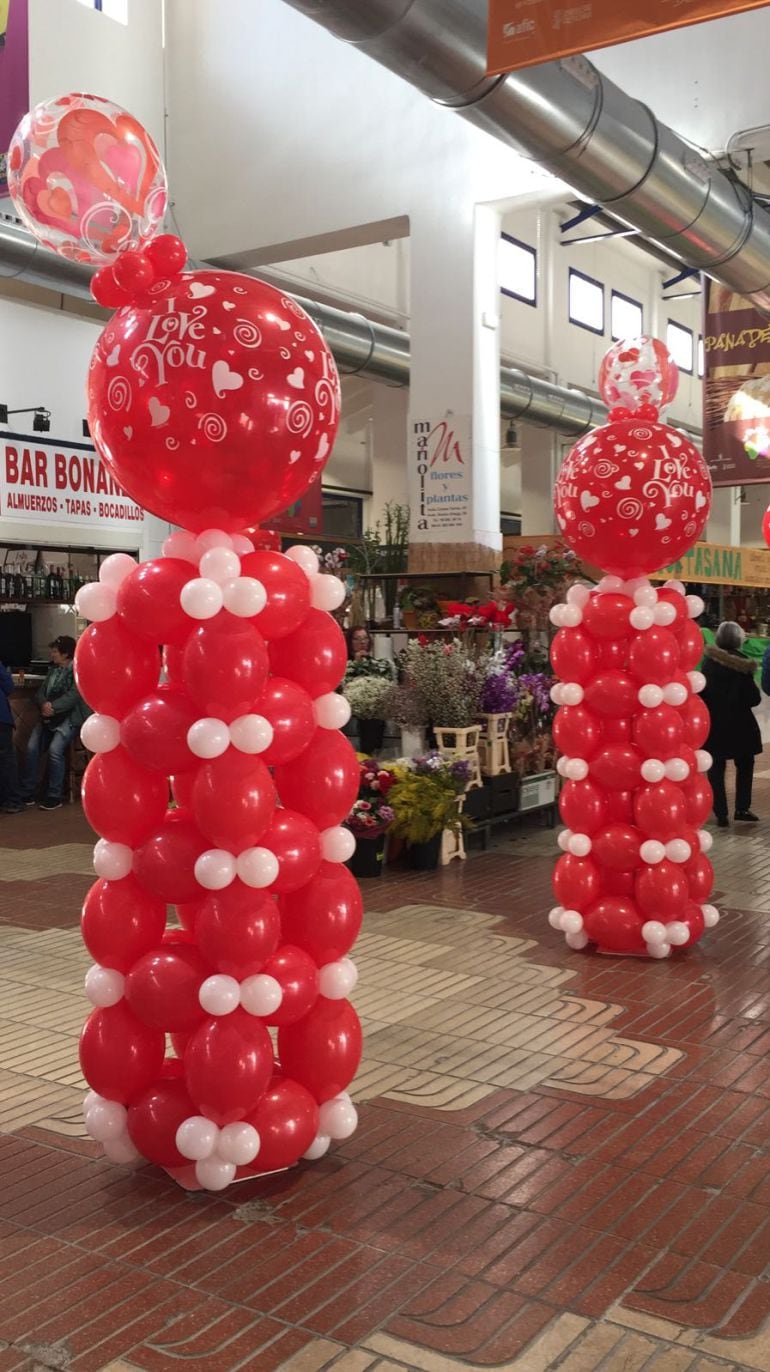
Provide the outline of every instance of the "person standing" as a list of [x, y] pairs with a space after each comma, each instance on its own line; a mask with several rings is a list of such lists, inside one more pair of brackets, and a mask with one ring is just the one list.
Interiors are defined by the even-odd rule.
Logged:
[[27, 806], [34, 805], [41, 754], [48, 752], [48, 779], [46, 796], [39, 806], [40, 810], [51, 811], [60, 808], [63, 802], [63, 790], [69, 746], [79, 732], [82, 724], [91, 712], [77, 690], [72, 666], [76, 644], [72, 637], [61, 635], [49, 645], [51, 665], [45, 680], [36, 696], [41, 718], [32, 731], [27, 746], [22, 785], [22, 799]]
[[702, 697], [709, 711], [712, 726], [705, 747], [714, 759], [709, 774], [714, 797], [714, 810], [719, 827], [727, 827], [729, 823], [725, 777], [727, 761], [734, 761], [736, 769], [735, 821], [756, 822], [758, 818], [751, 810], [753, 779], [755, 757], [762, 752], [761, 732], [753, 711], [762, 701], [755, 679], [756, 663], [742, 651], [745, 635], [740, 625], [733, 621], [725, 621], [717, 629], [715, 645], [706, 647], [703, 668], [707, 683]]
[[14, 688], [11, 671], [0, 661], [0, 813], [13, 814], [21, 812], [23, 808], [19, 791], [18, 772], [14, 739], [14, 720], [10, 702], [10, 696]]

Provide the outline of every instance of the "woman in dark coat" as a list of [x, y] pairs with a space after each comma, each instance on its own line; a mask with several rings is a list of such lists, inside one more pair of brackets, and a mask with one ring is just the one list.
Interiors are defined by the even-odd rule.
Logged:
[[716, 633], [716, 645], [706, 647], [703, 668], [707, 684], [702, 696], [711, 716], [711, 730], [705, 746], [714, 760], [709, 776], [714, 796], [714, 811], [720, 828], [728, 825], [728, 805], [725, 786], [726, 761], [734, 760], [736, 768], [736, 790], [735, 821], [756, 822], [758, 817], [751, 810], [754, 758], [762, 752], [761, 734], [753, 709], [761, 703], [761, 695], [755, 681], [756, 664], [741, 651], [746, 634], [736, 622], [723, 622]]

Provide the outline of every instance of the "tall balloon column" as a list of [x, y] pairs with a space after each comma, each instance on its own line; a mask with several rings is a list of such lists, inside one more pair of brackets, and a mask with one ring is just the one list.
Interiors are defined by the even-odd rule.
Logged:
[[686, 436], [659, 421], [659, 407], [670, 403], [676, 393], [679, 371], [658, 340], [642, 339], [613, 346], [601, 365], [600, 391], [611, 408], [608, 424], [579, 440], [562, 466], [555, 488], [555, 516], [564, 539], [583, 561], [607, 571], [595, 589], [575, 584], [550, 616], [557, 629], [551, 656], [556, 676], [554, 738], [561, 755], [558, 768], [565, 780], [559, 803], [564, 824], [553, 882], [558, 903], [548, 918], [575, 950], [594, 944], [604, 953], [648, 955], [659, 959], [694, 943], [719, 919], [709, 900], [712, 890], [711, 835], [702, 828], [712, 808], [712, 792], [706, 775], [712, 758], [702, 749], [709, 732], [709, 714], [698, 696], [706, 682], [698, 668], [704, 647], [697, 621], [704, 603], [673, 579], [656, 590], [646, 574], [676, 562], [702, 534], [709, 512], [712, 484], [702, 456]]
[[106, 558], [97, 582], [80, 590], [77, 610], [92, 622], [78, 643], [75, 666], [79, 688], [94, 711], [81, 734], [93, 754], [83, 785], [84, 811], [100, 838], [95, 851], [96, 882], [85, 900], [81, 932], [94, 963], [85, 980], [93, 1010], [82, 1032], [80, 1055], [86, 1081], [85, 1126], [115, 1163], [148, 1159], [187, 1186], [221, 1190], [232, 1181], [321, 1156], [356, 1128], [356, 1113], [347, 1092], [361, 1057], [361, 1024], [348, 998], [357, 976], [349, 955], [363, 917], [359, 889], [345, 866], [355, 842], [343, 824], [358, 791], [354, 750], [340, 732], [350, 712], [336, 688], [347, 664], [344, 636], [331, 614], [344, 592], [338, 579], [320, 573], [316, 555], [302, 546], [282, 555], [256, 527], [291, 504], [320, 475], [333, 443], [339, 415], [339, 381], [331, 353], [310, 319], [289, 297], [249, 277], [217, 271], [185, 271], [186, 249], [178, 238], [157, 233], [166, 205], [166, 178], [155, 145], [138, 123], [106, 100], [75, 94], [33, 109], [16, 131], [9, 158], [11, 191], [20, 214], [43, 242], [68, 257], [98, 265], [92, 292], [99, 303], [117, 309], [93, 349], [88, 380], [89, 423], [96, 446], [118, 484], [152, 513], [180, 528], [164, 544], [162, 556], [138, 565], [123, 553]]

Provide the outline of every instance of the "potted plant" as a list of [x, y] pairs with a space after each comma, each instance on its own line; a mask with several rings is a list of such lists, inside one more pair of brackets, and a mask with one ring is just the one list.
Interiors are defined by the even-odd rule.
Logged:
[[385, 717], [399, 726], [401, 731], [401, 755], [408, 758], [425, 751], [426, 726], [428, 722], [423, 700], [413, 683], [406, 681], [391, 687], [384, 705]]
[[394, 812], [393, 833], [407, 841], [410, 865], [417, 870], [434, 870], [439, 862], [442, 835], [446, 829], [455, 834], [468, 823], [460, 812], [459, 799], [464, 794], [470, 775], [469, 764], [461, 760], [449, 762], [435, 752], [413, 759], [409, 765], [397, 770], [395, 783], [389, 791], [388, 800]]
[[430, 588], [406, 585], [401, 591], [399, 597], [399, 605], [402, 612], [404, 626], [408, 629], [426, 629], [435, 628], [439, 622], [440, 612], [438, 599]]
[[358, 878], [380, 877], [384, 858], [385, 836], [394, 819], [394, 812], [388, 801], [388, 795], [395, 782], [395, 776], [391, 770], [384, 768], [374, 759], [366, 759], [361, 763], [359, 793], [346, 822], [357, 841], [357, 847], [348, 864], [353, 874]]
[[355, 668], [361, 664], [350, 663], [352, 671], [347, 675], [343, 687], [343, 693], [351, 707], [351, 714], [357, 720], [360, 750], [368, 756], [372, 756], [378, 752], [383, 742], [387, 705], [392, 687], [392, 679], [389, 673], [378, 673], [356, 672]]

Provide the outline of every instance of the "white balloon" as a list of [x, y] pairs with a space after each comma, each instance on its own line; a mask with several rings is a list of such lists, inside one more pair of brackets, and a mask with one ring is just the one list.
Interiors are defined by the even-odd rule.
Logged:
[[664, 941], [647, 945], [647, 951], [649, 956], [656, 959], [664, 959], [669, 957], [671, 951], [671, 947], [669, 943]]
[[240, 985], [240, 1002], [242, 1007], [247, 1013], [260, 1017], [264, 1017], [272, 1014], [280, 1007], [283, 997], [283, 991], [281, 985], [276, 979], [269, 975], [261, 973], [250, 976], [243, 980]]
[[576, 706], [582, 703], [584, 696], [584, 688], [578, 683], [571, 682], [563, 684], [561, 694], [561, 702], [566, 705], [572, 706]]
[[690, 931], [686, 923], [679, 921], [671, 921], [666, 927], [666, 941], [673, 946], [684, 946], [690, 940]]
[[217, 1155], [226, 1162], [241, 1166], [251, 1163], [258, 1155], [261, 1144], [259, 1133], [253, 1126], [243, 1122], [235, 1122], [223, 1127], [220, 1131], [217, 1147]]
[[569, 932], [565, 933], [565, 942], [572, 950], [581, 950], [588, 946], [590, 940], [585, 932], [581, 930], [577, 932]]
[[686, 592], [685, 586], [680, 580], [672, 579], [665, 582], [665, 588], [671, 592], [673, 592], [685, 596]]
[[212, 759], [220, 756], [229, 748], [231, 735], [227, 724], [220, 720], [213, 718], [200, 718], [190, 727], [187, 734], [187, 743], [190, 750], [195, 756], [204, 759]]
[[351, 717], [351, 706], [344, 696], [335, 692], [330, 692], [316, 698], [313, 705], [315, 720], [318, 727], [333, 730], [342, 729], [349, 721]]
[[195, 878], [204, 889], [213, 891], [225, 889], [234, 881], [236, 874], [236, 860], [233, 854], [221, 849], [212, 849], [204, 852], [196, 860], [194, 870]]
[[681, 758], [673, 758], [666, 761], [665, 766], [665, 774], [667, 779], [673, 782], [678, 783], [686, 781], [690, 774], [690, 767], [686, 760]]
[[180, 595], [180, 604], [182, 609], [190, 618], [203, 621], [213, 618], [222, 610], [224, 602], [222, 588], [213, 580], [202, 578], [192, 578], [182, 589]]
[[120, 742], [120, 722], [112, 716], [95, 713], [87, 718], [81, 726], [81, 740], [86, 750], [92, 753], [104, 753], [112, 751]]
[[234, 978], [228, 975], [220, 974], [215, 974], [204, 980], [199, 989], [199, 1001], [201, 1006], [208, 1014], [216, 1016], [226, 1016], [238, 1008], [240, 1001], [240, 983]]
[[644, 576], [632, 578], [624, 582], [622, 589], [623, 593], [629, 596], [633, 599], [637, 590], [650, 587], [651, 584], [648, 578]]
[[75, 608], [80, 616], [94, 623], [105, 622], [115, 615], [117, 607], [117, 595], [116, 590], [112, 585], [95, 582], [82, 586], [78, 591], [75, 598]]
[[588, 776], [589, 770], [589, 763], [583, 759], [577, 758], [567, 760], [567, 765], [566, 774], [567, 778], [573, 781], [582, 781]]
[[713, 758], [711, 754], [704, 749], [696, 750], [696, 755], [697, 768], [699, 773], [705, 773], [709, 771], [713, 764]]
[[694, 595], [687, 595], [685, 599], [689, 617], [694, 619], [698, 618], [703, 614], [705, 606], [705, 602], [700, 596]]
[[651, 628], [654, 624], [654, 614], [653, 610], [645, 606], [638, 606], [629, 614], [629, 620], [631, 627], [638, 631], [645, 631]]
[[116, 590], [131, 573], [136, 570], [137, 564], [136, 560], [128, 554], [122, 553], [116, 553], [107, 557], [101, 564], [99, 570], [99, 581], [103, 584], [111, 587]]
[[661, 943], [666, 941], [666, 926], [660, 921], [651, 920], [646, 922], [642, 927], [641, 932], [642, 937], [645, 943]]
[[350, 830], [341, 825], [329, 827], [320, 834], [323, 859], [328, 862], [339, 863], [347, 862], [353, 855], [356, 849], [356, 840]]
[[241, 557], [245, 556], [254, 551], [254, 545], [251, 539], [243, 534], [233, 534], [231, 540], [233, 550]]
[[274, 734], [273, 727], [267, 719], [257, 713], [240, 716], [229, 725], [229, 738], [234, 747], [245, 754], [259, 754], [269, 748], [273, 740]]
[[654, 616], [654, 622], [657, 626], [668, 627], [673, 624], [676, 619], [676, 608], [669, 602], [665, 601], [656, 605], [653, 612]]
[[562, 851], [566, 853], [569, 851], [569, 846], [572, 835], [572, 831], [568, 829], [563, 829], [557, 836], [557, 844]]
[[352, 1136], [358, 1126], [358, 1117], [356, 1109], [350, 1100], [336, 1098], [322, 1104], [319, 1113], [319, 1132], [336, 1141], [342, 1141]]
[[584, 920], [578, 911], [568, 910], [562, 915], [560, 927], [563, 932], [572, 934], [579, 933], [583, 930]]
[[680, 865], [689, 861], [692, 855], [691, 847], [687, 841], [682, 839], [673, 839], [666, 844], [666, 856], [668, 860], [676, 864]]
[[97, 1102], [89, 1105], [84, 1110], [84, 1121], [87, 1132], [95, 1141], [104, 1143], [109, 1140], [117, 1139], [126, 1132], [127, 1111], [125, 1106], [112, 1100], [102, 1099]]
[[123, 998], [125, 986], [125, 978], [123, 974], [116, 970], [94, 964], [86, 974], [84, 984], [87, 998], [93, 1006], [102, 1008], [114, 1006]]
[[277, 878], [279, 871], [279, 863], [274, 853], [266, 848], [262, 847], [253, 847], [240, 854], [237, 859], [237, 875], [244, 884], [256, 889], [262, 889], [271, 885]]
[[666, 856], [666, 850], [664, 845], [660, 842], [656, 840], [647, 840], [640, 845], [640, 856], [642, 861], [650, 865], [657, 865], [663, 861]]
[[658, 601], [658, 591], [649, 583], [636, 589], [633, 593], [633, 599], [637, 607], [645, 607], [650, 608], [656, 605]]
[[267, 593], [263, 583], [254, 577], [239, 576], [226, 582], [222, 587], [224, 607], [236, 617], [251, 618], [260, 614], [267, 602]]
[[345, 584], [339, 577], [329, 574], [320, 573], [310, 579], [311, 601], [311, 607], [324, 611], [331, 612], [341, 607], [344, 603], [347, 593]]
[[233, 1180], [236, 1173], [236, 1165], [215, 1156], [203, 1159], [195, 1164], [195, 1171], [196, 1179], [203, 1188], [212, 1191], [223, 1191]]
[[591, 591], [587, 586], [580, 584], [575, 584], [568, 589], [566, 595], [566, 599], [568, 603], [577, 605], [582, 608], [585, 606], [590, 598]]
[[558, 758], [556, 765], [556, 769], [559, 775], [565, 778], [568, 776], [567, 770], [570, 760], [565, 755]]
[[651, 683], [642, 686], [638, 692], [638, 698], [640, 703], [645, 708], [654, 709], [663, 703], [663, 691], [661, 687]]
[[650, 784], [656, 784], [662, 781], [666, 774], [665, 765], [661, 760], [655, 759], [648, 759], [641, 765], [641, 774], [643, 779]]
[[135, 1147], [127, 1132], [117, 1138], [106, 1140], [103, 1144], [105, 1156], [112, 1162], [119, 1165], [125, 1165], [134, 1164], [144, 1160], [142, 1154]]
[[196, 560], [198, 562], [207, 550], [217, 547], [232, 549], [233, 543], [231, 536], [222, 530], [216, 529], [209, 529], [198, 535], [195, 540]]
[[316, 1136], [311, 1145], [303, 1155], [303, 1159], [314, 1161], [320, 1159], [329, 1151], [331, 1140], [329, 1136], [319, 1133]]
[[582, 609], [577, 604], [569, 604], [564, 606], [561, 618], [561, 626], [568, 628], [578, 627], [582, 623], [583, 617]]
[[712, 849], [714, 840], [712, 834], [706, 830], [698, 830], [699, 845], [702, 853], [707, 853]]
[[664, 687], [663, 692], [663, 698], [665, 703], [671, 706], [679, 707], [685, 704], [688, 698], [688, 689], [682, 682], [671, 682]]
[[564, 627], [563, 614], [566, 607], [560, 603], [553, 606], [549, 611], [549, 620], [553, 626], [559, 628]]
[[720, 918], [720, 914], [717, 908], [711, 904], [704, 904], [701, 908], [705, 926], [708, 929], [715, 927], [719, 922]]
[[347, 998], [356, 987], [358, 980], [358, 971], [356, 965], [350, 957], [344, 957], [321, 966], [319, 974], [319, 993], [325, 998], [334, 1000]]
[[317, 556], [313, 549], [305, 545], [294, 545], [287, 550], [285, 555], [300, 566], [310, 580], [319, 573], [320, 564]]
[[596, 589], [598, 594], [609, 593], [622, 593], [625, 585], [623, 578], [609, 574], [602, 577], [599, 582]]
[[165, 557], [187, 561], [197, 565], [198, 560], [196, 535], [184, 530], [178, 530], [170, 535], [164, 542], [162, 546], [162, 552]]
[[216, 1149], [220, 1131], [214, 1122], [203, 1116], [191, 1116], [184, 1120], [177, 1129], [175, 1139], [177, 1150], [189, 1161], [200, 1161], [210, 1157]]
[[569, 851], [573, 856], [580, 857], [585, 857], [589, 855], [592, 849], [592, 841], [588, 835], [580, 833], [574, 833], [571, 838], [569, 844]]
[[241, 569], [240, 558], [231, 548], [217, 546], [208, 549], [201, 557], [199, 563], [200, 578], [212, 580], [221, 585], [240, 576]]
[[100, 877], [107, 880], [121, 880], [132, 872], [133, 856], [133, 850], [128, 846], [101, 839], [95, 844], [93, 863], [96, 874]]
[[552, 908], [548, 915], [548, 922], [551, 928], [558, 930], [561, 930], [561, 921], [565, 913], [565, 909], [561, 906]]
[[706, 677], [701, 671], [692, 671], [687, 673], [691, 691], [695, 694], [699, 694], [704, 691], [706, 684]]

